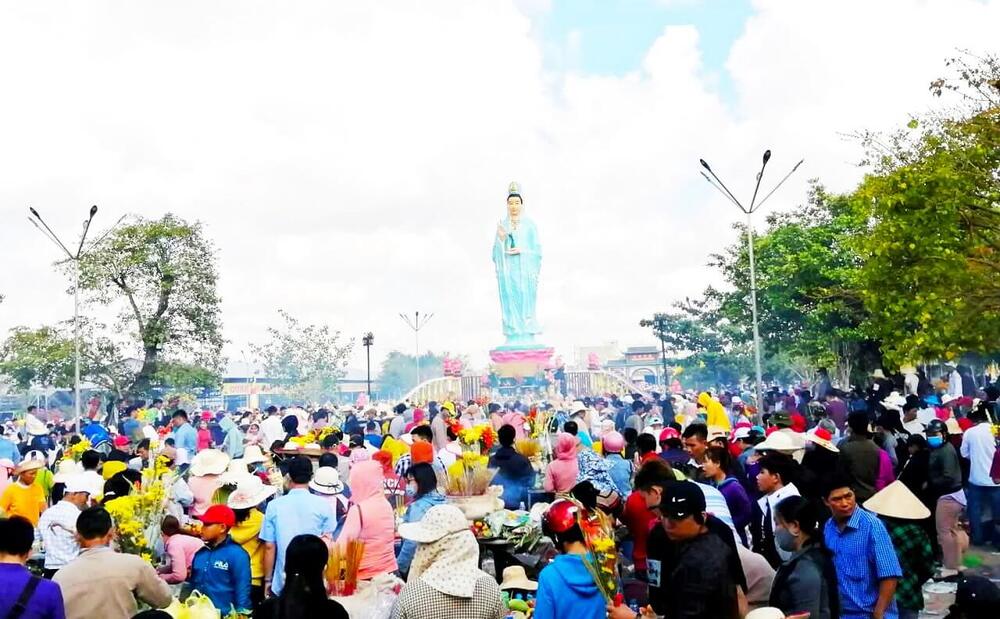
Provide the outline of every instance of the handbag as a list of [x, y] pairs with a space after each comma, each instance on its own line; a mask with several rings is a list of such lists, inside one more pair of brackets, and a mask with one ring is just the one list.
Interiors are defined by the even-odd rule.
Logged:
[[39, 577], [31, 575], [13, 606], [6, 616], [6, 619], [19, 619], [27, 609], [27, 605], [41, 581]]

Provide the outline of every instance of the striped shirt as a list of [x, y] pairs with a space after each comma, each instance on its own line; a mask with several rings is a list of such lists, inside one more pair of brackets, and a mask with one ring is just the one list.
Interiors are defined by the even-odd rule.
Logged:
[[40, 518], [35, 536], [43, 542], [45, 554], [44, 565], [45, 569], [52, 570], [61, 568], [77, 557], [80, 550], [76, 537], [76, 522], [81, 510], [72, 503], [62, 500], [43, 512]]
[[[842, 531], [831, 517], [827, 522], [824, 529], [825, 544], [833, 554], [839, 587], [841, 610], [841, 617], [845, 619], [870, 618], [878, 598], [880, 580], [893, 578], [898, 579], [902, 577], [902, 571], [889, 534], [882, 522], [874, 514], [857, 506]], [[896, 600], [892, 600], [885, 614], [885, 619], [898, 619]]]

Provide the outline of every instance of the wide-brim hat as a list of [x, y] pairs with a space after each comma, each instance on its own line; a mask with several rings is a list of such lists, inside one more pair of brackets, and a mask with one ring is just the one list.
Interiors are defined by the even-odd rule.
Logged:
[[826, 430], [822, 428], [816, 428], [815, 432], [807, 433], [804, 439], [833, 452], [839, 452], [839, 448], [833, 443], [831, 434]]
[[585, 412], [589, 409], [583, 402], [578, 400], [579, 401], [575, 401], [571, 404], [569, 412], [572, 414], [575, 414], [581, 412]]
[[247, 462], [241, 458], [231, 459], [228, 465], [227, 470], [220, 476], [219, 481], [224, 485], [237, 485], [247, 478], [254, 476], [247, 470]]
[[803, 449], [805, 439], [801, 434], [779, 430], [771, 433], [765, 440], [754, 447], [755, 451], [768, 451], [791, 452], [797, 451]]
[[214, 475], [220, 475], [226, 472], [230, 459], [228, 455], [221, 451], [214, 449], [207, 449], [197, 453], [191, 461], [190, 470], [191, 475], [195, 476]]
[[344, 485], [336, 468], [332, 467], [319, 467], [315, 472], [313, 477], [308, 484], [310, 489], [320, 494], [327, 495], [332, 495], [341, 494], [344, 489]]
[[82, 465], [70, 459], [59, 460], [53, 480], [54, 483], [66, 483], [67, 480], [72, 477], [83, 472]]
[[245, 447], [242, 458], [246, 464], [254, 464], [266, 462], [265, 456], [260, 446], [256, 445], [249, 445]]
[[21, 462], [15, 469], [15, 474], [19, 475], [28, 471], [41, 469], [45, 467], [45, 463], [43, 460], [29, 459]]
[[501, 590], [517, 589], [528, 591], [536, 591], [539, 583], [529, 580], [524, 567], [520, 565], [505, 567], [502, 574], [503, 580], [500, 586]]
[[877, 514], [893, 518], [913, 520], [922, 520], [930, 517], [931, 512], [912, 492], [902, 481], [897, 480], [882, 489], [862, 504], [864, 508]]
[[227, 500], [227, 506], [234, 510], [239, 509], [249, 509], [257, 506], [275, 494], [277, 489], [273, 486], [263, 484], [259, 477], [252, 475], [240, 480], [236, 488], [229, 496]]
[[448, 535], [469, 530], [469, 522], [462, 511], [456, 506], [446, 503], [431, 507], [420, 521], [400, 524], [398, 532], [401, 538], [423, 543], [430, 543], [439, 540]]
[[25, 419], [25, 429], [28, 434], [34, 436], [46, 435], [50, 432], [44, 423], [32, 414], [26, 414]]
[[885, 379], [887, 378], [882, 369], [881, 368], [877, 368], [869, 375], [873, 378], [878, 379]]

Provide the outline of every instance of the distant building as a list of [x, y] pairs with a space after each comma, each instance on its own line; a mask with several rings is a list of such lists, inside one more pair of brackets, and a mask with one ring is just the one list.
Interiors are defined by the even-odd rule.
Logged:
[[663, 369], [661, 351], [658, 346], [634, 346], [626, 349], [622, 358], [610, 360], [606, 364], [606, 369], [619, 374], [628, 381], [634, 384], [654, 385], [663, 382]]

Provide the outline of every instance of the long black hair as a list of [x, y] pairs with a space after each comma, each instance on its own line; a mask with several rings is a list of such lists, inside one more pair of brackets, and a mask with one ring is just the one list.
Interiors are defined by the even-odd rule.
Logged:
[[304, 617], [317, 616], [327, 608], [327, 593], [324, 584], [324, 572], [328, 558], [328, 547], [317, 535], [303, 534], [293, 538], [287, 548], [284, 568], [285, 584], [278, 598], [274, 619], [298, 619]]

